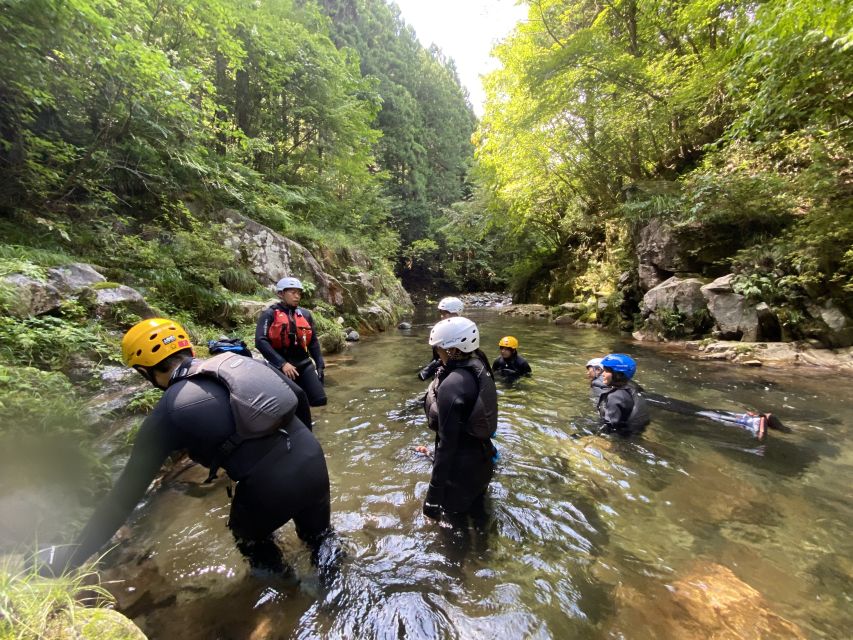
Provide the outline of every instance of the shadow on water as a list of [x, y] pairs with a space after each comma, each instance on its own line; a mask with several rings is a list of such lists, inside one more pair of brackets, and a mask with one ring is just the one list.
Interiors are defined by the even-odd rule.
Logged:
[[[413, 330], [388, 332], [351, 346], [345, 355], [327, 358], [329, 405], [316, 411], [315, 431], [326, 451], [332, 482], [333, 523], [346, 553], [340, 571], [330, 583], [321, 583], [308, 552], [288, 524], [276, 536], [290, 568], [281, 576], [254, 575], [236, 550], [225, 525], [228, 504], [222, 484], [199, 490], [204, 470], [191, 470], [143, 504], [105, 572], [120, 606], [153, 638], [568, 638], [706, 637], [740, 624], [767, 637], [841, 637], [850, 624], [851, 510], [849, 495], [851, 400], [827, 387], [822, 376], [804, 371], [764, 371], [695, 361], [624, 342], [609, 333], [568, 328], [481, 311], [471, 315], [480, 325], [484, 350], [494, 359], [501, 335], [516, 335], [534, 376], [499, 388], [498, 462], [484, 521], [439, 525], [421, 515], [432, 462], [414, 449], [434, 443], [421, 409], [425, 385], [414, 375], [430, 358], [427, 319], [417, 318]], [[583, 367], [589, 358], [612, 351], [636, 353], [639, 380], [647, 389], [721, 411], [771, 410], [793, 429], [791, 433], [772, 432], [764, 444], [733, 427], [657, 411], [644, 437], [629, 442], [598, 437]], [[703, 601], [703, 593], [717, 593], [719, 602]]]

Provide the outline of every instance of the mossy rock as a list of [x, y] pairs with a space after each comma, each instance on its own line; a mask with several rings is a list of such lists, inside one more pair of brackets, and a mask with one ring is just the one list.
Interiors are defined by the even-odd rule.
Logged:
[[57, 616], [52, 623], [46, 636], [56, 640], [147, 640], [145, 635], [131, 620], [114, 610], [103, 608], [95, 608], [75, 607]]

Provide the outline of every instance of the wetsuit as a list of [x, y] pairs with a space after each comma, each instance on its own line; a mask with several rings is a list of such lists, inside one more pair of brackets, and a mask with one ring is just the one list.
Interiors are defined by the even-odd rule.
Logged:
[[601, 433], [616, 433], [621, 436], [626, 437], [641, 433], [650, 422], [646, 401], [633, 386], [622, 386], [618, 387], [607, 387], [601, 392], [598, 402], [598, 410], [603, 422]]
[[324, 454], [317, 440], [298, 417], [294, 417], [286, 428], [289, 438], [280, 433], [245, 441], [226, 459], [219, 461], [219, 446], [236, 432], [227, 388], [215, 379], [199, 376], [187, 379], [173, 380], [152, 412], [140, 427], [127, 464], [109, 494], [99, 505], [80, 535], [71, 555], [63, 564], [72, 567], [78, 566], [105, 544], [125, 521], [142, 497], [170, 453], [185, 449], [193, 460], [209, 468], [216, 459], [232, 480], [237, 481], [228, 524], [240, 548], [254, 565], [252, 553], [267, 545], [263, 552], [268, 555], [273, 531], [293, 518], [300, 538], [316, 547], [330, 526], [330, 498], [329, 481]]
[[776, 429], [787, 430], [777, 419], [767, 419], [770, 414], [742, 413], [736, 413], [727, 411], [709, 410], [688, 402], [667, 397], [659, 394], [643, 391], [643, 395], [652, 406], [683, 415], [696, 415], [720, 423], [738, 427], [747, 431], [759, 439], [763, 439], [766, 434], [767, 427], [771, 426]]
[[[256, 326], [255, 345], [266, 360], [279, 370], [287, 362], [296, 367], [299, 373], [295, 381], [305, 392], [311, 406], [322, 406], [328, 404], [322, 380], [325, 365], [322, 355], [313, 318], [309, 311], [301, 307], [292, 308], [282, 303], [276, 303], [262, 313]], [[270, 340], [270, 329], [273, 325], [277, 310], [287, 314], [289, 322], [288, 327], [296, 328], [300, 315], [311, 328], [311, 337], [306, 346], [299, 343], [295, 333], [286, 341], [290, 344], [277, 349]]]
[[[497, 397], [494, 382], [487, 363], [475, 356], [466, 361], [451, 360], [439, 370], [426, 395], [424, 403], [430, 428], [436, 431], [433, 470], [425, 502], [442, 507], [446, 512], [460, 514], [480, 507], [493, 474], [494, 464], [492, 460], [495, 451], [490, 438], [497, 426]], [[485, 434], [485, 437], [476, 437], [474, 433]]]
[[510, 358], [506, 359], [500, 356], [493, 361], [492, 368], [496, 376], [500, 376], [507, 380], [513, 380], [522, 376], [531, 375], [532, 370], [529, 364], [525, 359], [514, 352]]

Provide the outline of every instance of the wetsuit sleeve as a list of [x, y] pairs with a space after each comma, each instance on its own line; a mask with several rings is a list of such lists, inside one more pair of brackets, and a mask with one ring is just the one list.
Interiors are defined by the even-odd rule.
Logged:
[[477, 393], [473, 376], [467, 376], [458, 370], [450, 373], [440, 386], [438, 392], [438, 403], [439, 423], [432, 475], [426, 502], [433, 504], [442, 504], [447, 483], [452, 470], [458, 447], [460, 437], [465, 426], [465, 421]]
[[265, 359], [277, 369], [280, 369], [286, 361], [284, 357], [276, 351], [268, 337], [269, 333], [269, 329], [274, 319], [274, 308], [271, 307], [263, 311], [256, 326], [255, 339], [255, 346]]
[[618, 432], [624, 432], [628, 430], [628, 420], [633, 408], [633, 399], [630, 393], [627, 389], [616, 389], [608, 394], [605, 400], [605, 404], [602, 415], [605, 426], [611, 427]]
[[303, 312], [311, 327], [312, 333], [312, 338], [308, 345], [308, 349], [317, 369], [325, 368], [325, 363], [322, 356], [322, 352], [313, 316], [310, 312], [307, 311]]
[[532, 370], [528, 362], [524, 358], [518, 357], [518, 372], [522, 375], [532, 375]]
[[109, 541], [137, 505], [169, 454], [180, 447], [175, 429], [168, 428], [171, 426], [165, 418], [165, 411], [155, 409], [140, 428], [127, 464], [108, 495], [99, 505], [78, 537], [77, 544], [69, 560], [69, 567], [77, 567]]
[[499, 371], [501, 367], [502, 359], [501, 357], [497, 357], [492, 364], [492, 370], [495, 371]]

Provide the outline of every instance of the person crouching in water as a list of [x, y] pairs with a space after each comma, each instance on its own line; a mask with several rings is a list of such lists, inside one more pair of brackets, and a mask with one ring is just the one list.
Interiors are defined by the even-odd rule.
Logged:
[[485, 355], [479, 348], [479, 333], [476, 324], [467, 318], [455, 317], [439, 321], [430, 332], [429, 344], [436, 349], [442, 364], [428, 389], [424, 402], [429, 428], [436, 432], [436, 440], [432, 473], [422, 512], [429, 518], [439, 519], [444, 512], [452, 521], [469, 513], [475, 516], [485, 515], [485, 497], [494, 469], [493, 457], [495, 452], [491, 439], [497, 428], [497, 393], [492, 373]]
[[603, 423], [599, 433], [615, 433], [626, 438], [641, 433], [650, 422], [646, 401], [629, 382], [636, 372], [636, 363], [630, 356], [623, 354], [609, 354], [602, 359], [600, 364], [603, 370], [601, 377], [606, 388], [602, 390], [598, 400], [598, 410]]
[[[280, 573], [286, 569], [272, 533], [291, 519], [295, 522], [297, 535], [318, 554], [324, 539], [330, 535], [330, 485], [324, 453], [318, 441], [299, 417], [298, 398], [286, 376], [264, 363], [238, 354], [221, 354], [207, 361], [196, 360], [188, 332], [178, 323], [166, 318], [152, 318], [137, 323], [124, 335], [121, 346], [124, 361], [164, 394], [139, 428], [128, 461], [109, 494], [101, 502], [72, 546], [44, 549], [34, 559], [43, 575], [56, 575], [77, 567], [106, 544], [136, 507], [170, 453], [185, 449], [191, 459], [210, 469], [209, 483], [219, 467], [236, 483], [228, 523], [238, 547], [253, 568]], [[230, 373], [213, 374], [212, 370]]]
[[505, 381], [513, 381], [522, 376], [529, 376], [532, 372], [530, 365], [524, 358], [518, 355], [518, 351], [519, 342], [514, 336], [505, 336], [499, 341], [498, 345], [500, 352], [500, 356], [492, 363], [492, 368], [496, 376], [501, 375]]

